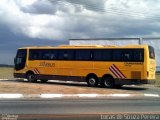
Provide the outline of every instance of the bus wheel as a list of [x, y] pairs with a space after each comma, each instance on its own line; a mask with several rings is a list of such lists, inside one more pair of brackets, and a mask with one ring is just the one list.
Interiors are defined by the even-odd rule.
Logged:
[[36, 80], [34, 73], [31, 73], [31, 72], [27, 74], [27, 78], [29, 82], [37, 82], [37, 78]]
[[102, 78], [101, 86], [107, 88], [111, 88], [115, 87], [115, 85], [114, 78], [110, 76], [106, 76]]
[[41, 79], [41, 83], [46, 83], [48, 80], [43, 79], [42, 81]]
[[99, 86], [98, 85], [98, 78], [94, 75], [89, 75], [86, 79], [88, 86], [93, 87]]

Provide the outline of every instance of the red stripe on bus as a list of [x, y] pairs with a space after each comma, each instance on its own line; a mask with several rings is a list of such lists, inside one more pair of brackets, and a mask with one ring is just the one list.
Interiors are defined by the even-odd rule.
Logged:
[[37, 73], [37, 71], [35, 69], [33, 70], [36, 75]]
[[39, 70], [36, 68], [37, 73], [40, 74]]
[[121, 71], [120, 73], [119, 70], [115, 67], [112, 65], [112, 67], [120, 77], [120, 78], [124, 78], [122, 74], [121, 75]]
[[124, 74], [113, 64], [113, 65], [121, 74], [124, 78], [126, 78]]
[[119, 78], [123, 78], [121, 75], [114, 66], [111, 66], [111, 67], [116, 73], [117, 75], [118, 73]]
[[120, 78], [118, 74], [117, 76], [117, 74], [111, 66], [109, 69], [116, 77], [116, 78]]

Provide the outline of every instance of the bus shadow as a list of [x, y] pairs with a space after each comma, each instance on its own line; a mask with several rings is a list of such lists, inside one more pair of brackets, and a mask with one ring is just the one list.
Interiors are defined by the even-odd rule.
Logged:
[[84, 83], [80, 83], [76, 82], [78, 83], [74, 82], [71, 83], [67, 82], [57, 82], [51, 81], [53, 82], [48, 81], [47, 83], [41, 83], [43, 84], [47, 84], [62, 85], [70, 86], [85, 87], [90, 88], [103, 89], [103, 90], [106, 89], [110, 89], [121, 90], [136, 91], [143, 91], [148, 89], [150, 88], [146, 88], [142, 86], [135, 86], [129, 85], [125, 86], [125, 85], [119, 88], [104, 88], [99, 85], [100, 86], [94, 87], [90, 87], [86, 84], [88, 83], [82, 82]]
[[133, 87], [132, 85], [128, 86], [130, 85], [126, 86], [122, 86], [121, 88], [117, 88], [115, 89], [126, 90], [139, 91], [141, 91], [149, 89], [150, 88], [146, 88], [142, 86], [135, 86]]
[[77, 82], [72, 82], [58, 81], [58, 83], [56, 79], [56, 81], [49, 81], [51, 80], [47, 81], [49, 82], [43, 83], [42, 82], [38, 80], [37, 82], [33, 83], [31, 83], [25, 80], [19, 79], [17, 80], [9, 80], [5, 81], [5, 82], [9, 81], [7, 82], [19, 82], [23, 83], [36, 84], [50, 85], [54, 84], [52, 85], [60, 85], [73, 86], [77, 86], [88, 87], [86, 83], [84, 81], [83, 83]]
[[61, 85], [71, 86], [75, 86], [88, 87], [87, 84], [83, 83], [76, 83], [72, 82], [74, 83], [64, 82], [57, 82], [51, 81], [53, 82], [48, 81], [47, 83], [41, 83], [44, 84], [48, 84]]

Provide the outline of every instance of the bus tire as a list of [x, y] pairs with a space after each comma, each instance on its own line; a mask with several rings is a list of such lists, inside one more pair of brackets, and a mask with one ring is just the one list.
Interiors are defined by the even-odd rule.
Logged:
[[37, 80], [34, 73], [32, 72], [28, 72], [30, 73], [27, 73], [26, 77], [27, 76], [28, 83], [29, 82], [37, 82]]
[[114, 88], [115, 86], [115, 82], [113, 77], [108, 75], [107, 75], [103, 77], [101, 82], [101, 86], [105, 88]]
[[89, 87], [94, 87], [98, 86], [98, 79], [96, 75], [88, 75], [86, 78], [87, 83]]

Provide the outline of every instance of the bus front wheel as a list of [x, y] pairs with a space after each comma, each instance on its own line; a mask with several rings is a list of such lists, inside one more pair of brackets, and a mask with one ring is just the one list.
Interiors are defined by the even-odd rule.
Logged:
[[27, 78], [29, 82], [37, 82], [37, 80], [35, 76], [35, 74], [30, 72], [30, 73], [27, 74]]
[[115, 85], [114, 78], [110, 76], [106, 76], [102, 78], [101, 86], [105, 88], [111, 88], [115, 87]]
[[87, 80], [87, 83], [89, 87], [94, 87], [98, 86], [98, 78], [94, 75], [89, 75], [86, 80]]

